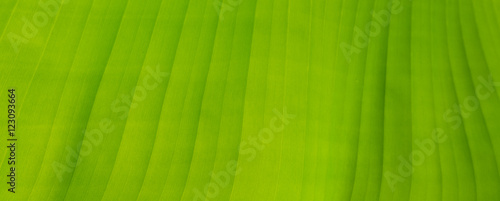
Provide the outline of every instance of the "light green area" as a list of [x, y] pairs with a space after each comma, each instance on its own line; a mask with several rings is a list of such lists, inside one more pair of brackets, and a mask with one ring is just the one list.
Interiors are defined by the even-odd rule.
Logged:
[[[0, 5], [0, 98], [0, 145], [1, 201], [29, 200], [40, 201], [116, 200], [285, 201], [400, 201], [404, 200], [421, 201], [492, 201], [500, 199], [500, 2], [496, 0], [142, 0], [10, 0], [1, 0]], [[16, 88], [16, 194], [8, 191], [9, 157], [7, 125], [7, 91]]]

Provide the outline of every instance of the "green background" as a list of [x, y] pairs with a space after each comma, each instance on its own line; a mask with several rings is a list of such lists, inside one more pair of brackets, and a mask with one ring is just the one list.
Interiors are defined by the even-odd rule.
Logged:
[[[270, 200], [320, 200], [331, 201], [366, 200], [395, 201], [410, 200], [491, 201], [500, 200], [500, 93], [496, 81], [500, 81], [500, 0], [223, 0], [66, 0], [61, 3], [54, 0], [0, 0], [0, 133], [1, 177], [0, 200], [55, 200], [200, 200], [195, 191], [203, 192], [205, 200], [259, 201]], [[8, 88], [16, 88], [16, 194], [8, 193], [7, 134], [7, 92]], [[262, 130], [269, 127], [284, 109], [295, 117], [258, 147], [249, 148]], [[235, 161], [240, 171], [222, 182], [216, 177]], [[431, 141], [434, 131], [443, 134], [442, 142]], [[401, 167], [409, 166], [411, 174], [401, 175]], [[412, 153], [424, 157], [420, 161], [409, 159]], [[420, 146], [423, 141], [432, 143], [427, 148]], [[212, 191], [204, 191], [207, 185], [212, 185]]]

